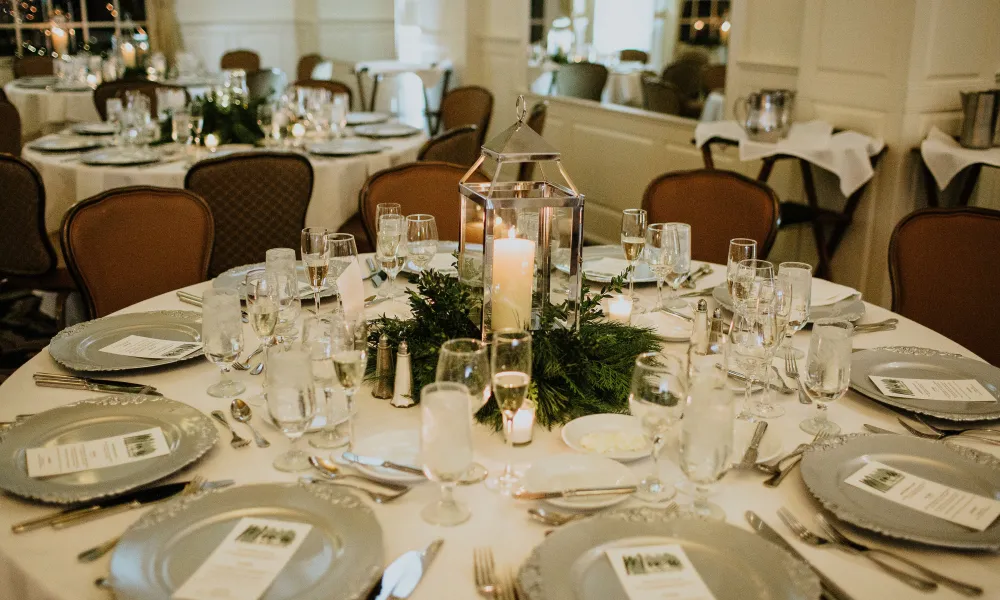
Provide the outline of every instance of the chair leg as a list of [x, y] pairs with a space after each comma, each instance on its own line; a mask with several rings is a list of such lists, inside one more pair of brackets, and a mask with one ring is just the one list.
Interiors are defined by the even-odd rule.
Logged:
[[964, 207], [968, 206], [981, 174], [982, 164], [977, 163], [968, 168], [965, 182], [958, 198], [958, 206]]
[[806, 160], [799, 161], [806, 197], [813, 214], [811, 222], [818, 259], [816, 275], [821, 278], [830, 279], [830, 258], [822, 225], [817, 217], [819, 213], [818, 200], [810, 164]]

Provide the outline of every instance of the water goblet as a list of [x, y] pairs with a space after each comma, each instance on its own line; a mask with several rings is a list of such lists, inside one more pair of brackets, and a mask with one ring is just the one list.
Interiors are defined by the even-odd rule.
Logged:
[[657, 279], [657, 302], [656, 311], [665, 306], [663, 296], [663, 287], [665, 279], [672, 270], [677, 258], [677, 230], [666, 223], [655, 223], [649, 225], [646, 232], [646, 241], [645, 250], [646, 260]]
[[422, 271], [426, 268], [437, 252], [438, 246], [438, 232], [435, 217], [428, 214], [416, 214], [407, 216], [407, 254], [418, 271]]
[[734, 303], [734, 309], [736, 300], [734, 295], [738, 269], [739, 264], [744, 260], [756, 258], [756, 254], [757, 246], [756, 241], [748, 238], [735, 238], [730, 240], [727, 264], [726, 278], [728, 291]]
[[778, 279], [786, 280], [791, 287], [789, 299], [789, 307], [785, 343], [780, 350], [780, 355], [784, 357], [789, 356], [796, 358], [804, 358], [804, 353], [791, 345], [792, 337], [806, 325], [810, 317], [811, 291], [812, 284], [811, 265], [799, 262], [783, 262], [778, 265]]
[[818, 410], [817, 415], [800, 423], [800, 429], [813, 435], [820, 433], [835, 435], [840, 432], [840, 427], [827, 419], [827, 405], [843, 397], [849, 387], [852, 352], [853, 325], [849, 321], [834, 319], [822, 319], [814, 322], [810, 340], [810, 344], [802, 386], [807, 395], [815, 402]]
[[723, 380], [721, 389], [715, 389], [708, 393], [694, 393], [695, 387], [692, 383], [692, 393], [688, 397], [681, 426], [680, 467], [694, 488], [693, 502], [685, 509], [689, 515], [702, 519], [720, 521], [725, 520], [725, 513], [720, 507], [708, 500], [712, 485], [720, 479], [728, 468], [733, 447], [733, 404], [731, 396], [725, 390], [726, 385]]
[[294, 340], [296, 333], [295, 324], [301, 311], [301, 296], [296, 265], [296, 257], [294, 249], [288, 248], [274, 248], [266, 251], [265, 269], [269, 272], [273, 273], [277, 280], [278, 292], [279, 315], [275, 333], [287, 341]]
[[[357, 249], [354, 235], [345, 233], [332, 233], [328, 236], [329, 258], [329, 266], [328, 279], [336, 282], [345, 271], [353, 264], [357, 264]], [[343, 295], [338, 293], [338, 305], [341, 312], [344, 310]]]
[[305, 351], [298, 349], [276, 352], [266, 373], [266, 401], [268, 412], [274, 424], [291, 442], [289, 450], [274, 460], [273, 465], [275, 469], [287, 472], [295, 472], [309, 469], [308, 454], [294, 447], [295, 442], [303, 436], [315, 414], [316, 408], [315, 393], [309, 355]]
[[[454, 382], [463, 384], [469, 389], [470, 397], [469, 405], [470, 421], [474, 420], [476, 414], [489, 400], [492, 394], [491, 373], [488, 344], [477, 339], [469, 338], [459, 338], [446, 341], [440, 348], [435, 377], [436, 382]], [[463, 482], [481, 482], [487, 475], [486, 467], [474, 462], [463, 478]]]
[[424, 472], [428, 479], [439, 483], [441, 487], [441, 499], [426, 506], [420, 514], [427, 523], [445, 526], [453, 526], [465, 522], [472, 515], [468, 507], [455, 501], [453, 493], [457, 482], [461, 481], [473, 463], [473, 454], [471, 430], [471, 421], [468, 417], [470, 391], [464, 384], [453, 382], [435, 382], [421, 389], [421, 456]]
[[328, 449], [345, 445], [349, 439], [340, 433], [337, 424], [343, 421], [346, 411], [334, 387], [336, 376], [333, 363], [333, 334], [343, 325], [343, 318], [339, 315], [308, 316], [303, 322], [302, 349], [308, 352], [312, 365], [312, 372], [318, 399], [322, 401], [322, 409], [327, 417], [324, 429], [310, 437], [309, 444], [318, 448]]
[[660, 457], [673, 426], [681, 417], [684, 409], [684, 399], [686, 395], [685, 367], [677, 357], [650, 352], [641, 354], [637, 357], [632, 375], [629, 398], [630, 413], [639, 419], [647, 436], [652, 444], [653, 469], [640, 482], [635, 496], [642, 501], [653, 503], [666, 502], [675, 496], [676, 488], [671, 484], [662, 480]]
[[243, 383], [231, 380], [229, 376], [231, 365], [238, 360], [244, 346], [242, 317], [239, 297], [234, 289], [209, 289], [204, 293], [203, 300], [202, 329], [202, 341], [204, 345], [204, 353], [209, 361], [219, 366], [221, 370], [220, 381], [207, 389], [207, 393], [213, 397], [224, 398], [232, 397], [243, 392], [246, 388]]

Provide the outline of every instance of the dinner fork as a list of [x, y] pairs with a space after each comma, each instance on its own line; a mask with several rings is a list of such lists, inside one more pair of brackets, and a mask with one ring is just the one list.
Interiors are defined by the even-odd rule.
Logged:
[[237, 449], [250, 445], [250, 440], [242, 437], [234, 430], [225, 417], [224, 413], [218, 410], [210, 412], [211, 416], [227, 427], [232, 434], [232, 438], [230, 444], [232, 447]]
[[803, 389], [796, 357], [792, 353], [785, 356], [785, 367], [786, 375], [794, 381], [797, 389], [799, 402], [803, 404], [812, 404], [812, 401]]
[[915, 419], [930, 430], [932, 432], [922, 432], [911, 425], [901, 418], [897, 417], [898, 422], [909, 432], [914, 435], [925, 439], [940, 440], [950, 437], [960, 436], [971, 439], [994, 445], [1000, 445], [1000, 438], [989, 437], [987, 434], [994, 433], [1000, 433], [998, 430], [985, 428], [974, 428], [952, 431], [940, 429], [930, 424], [916, 415], [913, 415]]
[[318, 483], [346, 487], [363, 493], [375, 502], [379, 504], [384, 504], [396, 499], [408, 493], [413, 488], [407, 488], [398, 492], [389, 493], [377, 492], [352, 482], [340, 481], [325, 479], [319, 479], [308, 476], [301, 476], [300, 481], [314, 484]]
[[487, 547], [473, 549], [473, 557], [474, 579], [477, 590], [480, 595], [489, 598], [494, 598], [498, 591], [498, 584], [492, 548]]
[[235, 361], [231, 366], [235, 369], [241, 371], [245, 371], [250, 370], [250, 362], [254, 357], [262, 352], [264, 348], [263, 344], [261, 344], [243, 361]]
[[909, 574], [884, 561], [879, 557], [887, 555], [894, 558], [898, 557], [877, 549], [863, 551], [835, 539], [828, 539], [814, 533], [797, 520], [791, 512], [782, 506], [778, 511], [778, 516], [801, 541], [814, 546], [822, 546], [829, 545], [846, 553], [864, 557], [888, 574], [908, 585], [922, 591], [932, 591], [937, 589], [938, 585], [933, 581]]
[[517, 585], [517, 580], [516, 575], [510, 571], [504, 579], [503, 583], [500, 587], [498, 596], [500, 600], [519, 600], [520, 594]]
[[828, 432], [822, 431], [815, 435], [810, 444], [801, 444], [791, 453], [770, 464], [776, 467], [789, 458], [794, 457], [794, 460], [784, 467], [779, 469], [763, 482], [766, 487], [777, 487], [801, 460], [802, 454], [809, 445], [825, 440], [832, 436]]

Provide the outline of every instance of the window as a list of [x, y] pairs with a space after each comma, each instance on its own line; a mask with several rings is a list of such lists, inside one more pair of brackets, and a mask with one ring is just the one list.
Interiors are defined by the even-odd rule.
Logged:
[[596, 0], [594, 6], [593, 31], [593, 44], [599, 54], [603, 55], [614, 54], [623, 49], [634, 49], [649, 51], [652, 44], [654, 11], [654, 0], [631, 0], [624, 2], [617, 0]]
[[681, 15], [679, 22], [679, 39], [686, 43], [694, 45], [716, 46], [724, 42], [727, 37], [730, 25], [729, 20], [730, 0], [683, 0]]
[[103, 53], [110, 50], [112, 37], [132, 22], [137, 29], [144, 28], [146, 24], [145, 0], [0, 0], [0, 56], [24, 55], [31, 54], [56, 56], [78, 52]]

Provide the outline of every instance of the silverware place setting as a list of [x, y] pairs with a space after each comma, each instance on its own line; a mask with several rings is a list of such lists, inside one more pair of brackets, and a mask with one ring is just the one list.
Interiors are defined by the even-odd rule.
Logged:
[[113, 393], [129, 393], [162, 396], [153, 386], [143, 384], [107, 379], [102, 379], [42, 372], [33, 373], [33, 379], [36, 386], [43, 387], [61, 388]]

